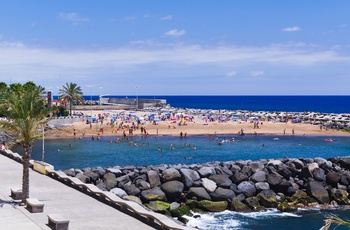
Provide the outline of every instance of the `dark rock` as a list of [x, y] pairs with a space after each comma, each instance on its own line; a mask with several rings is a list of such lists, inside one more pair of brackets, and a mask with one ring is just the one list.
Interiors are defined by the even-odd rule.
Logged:
[[343, 157], [339, 159], [339, 163], [341, 166], [342, 167], [346, 169], [350, 169], [350, 157]]
[[335, 187], [340, 180], [340, 176], [335, 172], [330, 172], [326, 174], [326, 180], [327, 184], [331, 185], [331, 186]]
[[251, 197], [255, 195], [256, 193], [256, 189], [253, 183], [252, 182], [244, 181], [240, 183], [237, 188], [239, 188], [237, 189], [247, 197]]
[[122, 175], [122, 173], [120, 169], [114, 168], [107, 168], [106, 171], [107, 173], [111, 173], [115, 174], [116, 177], [118, 177]]
[[253, 173], [253, 171], [251, 167], [249, 166], [244, 166], [241, 171], [241, 172], [247, 174], [245, 175], [251, 176]]
[[277, 206], [277, 209], [282, 212], [293, 212], [297, 211], [298, 208], [292, 204], [285, 202], [281, 202], [283, 203], [279, 203]]
[[115, 174], [110, 173], [106, 173], [105, 175], [104, 173], [103, 180], [104, 182], [107, 190], [110, 190], [116, 187], [118, 182], [116, 178]]
[[99, 174], [96, 173], [91, 171], [87, 171], [87, 172], [82, 173], [89, 178], [91, 182], [96, 182], [99, 178]]
[[258, 171], [260, 171], [264, 169], [264, 164], [262, 162], [258, 161], [254, 162], [252, 162], [247, 165], [251, 168], [253, 174], [254, 173]]
[[232, 190], [219, 187], [215, 190], [216, 191], [210, 194], [210, 195], [213, 201], [223, 201], [234, 198], [236, 196], [234, 192]]
[[338, 189], [334, 188], [330, 190], [330, 196], [340, 205], [350, 205], [350, 201], [348, 197], [349, 195], [347, 191], [340, 189]]
[[208, 177], [215, 174], [216, 172], [214, 168], [212, 167], [203, 167], [198, 170], [199, 175], [203, 178], [204, 177]]
[[314, 179], [318, 181], [324, 181], [326, 180], [325, 171], [321, 168], [315, 168], [313, 172], [312, 171], [313, 177]]
[[236, 171], [233, 175], [232, 177], [231, 175], [231, 179], [233, 183], [238, 184], [242, 182], [242, 181], [246, 181], [248, 180], [248, 176], [245, 174], [238, 171]]
[[193, 184], [195, 180], [196, 181], [200, 180], [200, 178], [199, 174], [195, 171], [191, 169], [180, 169], [180, 172], [182, 176], [182, 181], [187, 189], [191, 187], [192, 187]]
[[308, 197], [306, 192], [305, 192], [301, 190], [297, 189], [293, 195], [291, 197], [291, 201], [295, 202], [296, 203], [305, 203], [305, 201], [307, 198]]
[[312, 178], [313, 176], [310, 170], [309, 171], [309, 167], [306, 166], [302, 168], [300, 174], [299, 172], [299, 177], [303, 179], [303, 178], [305, 179]]
[[187, 194], [187, 198], [192, 199], [193, 199], [194, 196], [197, 200], [201, 201], [199, 200], [211, 200], [211, 198], [210, 196], [204, 188], [200, 187], [191, 187], [188, 192]]
[[206, 200], [202, 200], [198, 202], [198, 207], [201, 209], [212, 212], [218, 212], [225, 211], [227, 209], [228, 205], [227, 201], [214, 201]]
[[166, 202], [162, 201], [150, 201], [149, 204], [146, 204], [146, 207], [150, 209], [155, 212], [163, 213], [167, 210], [169, 210], [170, 206], [170, 204]]
[[160, 186], [161, 184], [160, 178], [158, 172], [157, 172], [153, 170], [149, 170], [151, 171], [147, 171], [147, 174], [148, 180], [152, 189], [153, 188]]
[[78, 173], [75, 177], [81, 180], [82, 182], [87, 183], [91, 183], [90, 177], [87, 176], [82, 173]]
[[260, 204], [265, 207], [270, 208], [275, 208], [277, 207], [277, 203], [276, 194], [274, 191], [270, 190], [264, 190], [257, 195], [257, 196], [259, 199]]
[[208, 178], [213, 181], [217, 184], [218, 187], [229, 188], [230, 188], [230, 187], [232, 183], [232, 181], [225, 175], [221, 175], [215, 174], [217, 175], [213, 175]]
[[222, 167], [222, 170], [223, 174], [229, 177], [233, 175], [233, 172], [229, 169], [226, 167]]
[[133, 184], [129, 185], [125, 185], [124, 188], [125, 191], [128, 195], [137, 196], [141, 193], [140, 189], [138, 188]]
[[138, 189], [143, 190], [147, 190], [151, 188], [150, 184], [147, 182], [143, 180], [139, 179], [137, 180], [136, 180], [135, 184]]
[[162, 178], [164, 182], [175, 180], [179, 180], [181, 179], [181, 175], [179, 171], [178, 170], [173, 168], [171, 168], [164, 170], [162, 173]]
[[259, 200], [259, 198], [257, 197], [250, 197], [246, 199], [242, 202], [245, 204], [251, 209], [254, 211], [261, 211], [265, 209], [264, 207], [260, 205]]
[[236, 199], [233, 199], [231, 203], [230, 211], [231, 209], [231, 211], [242, 212], [251, 212], [252, 210], [245, 204], [240, 200]]
[[125, 176], [121, 176], [117, 178], [116, 179], [118, 183], [118, 187], [120, 188], [123, 188], [127, 183], [131, 182], [129, 176], [127, 175], [123, 175]]
[[257, 192], [258, 193], [264, 190], [270, 189], [270, 187], [268, 183], [266, 182], [257, 182], [259, 183], [255, 183], [255, 185]]
[[179, 197], [182, 192], [183, 192], [184, 188], [184, 184], [182, 182], [178, 181], [169, 181], [161, 185], [161, 188], [166, 195], [169, 199], [174, 198], [175, 198]]
[[314, 197], [319, 203], [324, 204], [328, 204], [330, 200], [329, 197], [327, 190], [324, 188], [320, 182], [316, 182], [316, 181], [314, 182], [310, 182], [307, 188], [307, 191], [308, 195]]
[[285, 167], [281, 167], [277, 172], [279, 174], [283, 177], [288, 180], [292, 175], [292, 173], [288, 168], [284, 166]]
[[282, 182], [277, 185], [276, 188], [277, 192], [286, 193], [289, 187], [291, 187], [291, 183], [285, 179], [282, 179]]
[[273, 174], [268, 174], [267, 177], [267, 181], [269, 185], [273, 188], [275, 187], [282, 182], [283, 177], [277, 173], [271, 173]]

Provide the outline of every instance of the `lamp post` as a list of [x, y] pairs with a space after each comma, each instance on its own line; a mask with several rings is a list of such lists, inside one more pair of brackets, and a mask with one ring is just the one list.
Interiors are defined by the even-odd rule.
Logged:
[[42, 161], [44, 164], [44, 156], [45, 152], [44, 145], [44, 126], [43, 124], [42, 131], [42, 135], [43, 139], [42, 140]]
[[86, 85], [89, 89], [90, 87], [90, 102], [91, 114], [91, 118], [90, 122], [92, 123], [92, 87], [94, 87], [94, 85]]

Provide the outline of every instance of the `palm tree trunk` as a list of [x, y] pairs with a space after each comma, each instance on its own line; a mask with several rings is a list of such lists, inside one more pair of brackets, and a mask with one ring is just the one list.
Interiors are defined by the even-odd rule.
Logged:
[[72, 110], [72, 101], [68, 102], [70, 103], [70, 116], [72, 116], [72, 112], [71, 114]]
[[26, 203], [26, 199], [29, 198], [29, 163], [31, 152], [31, 144], [23, 143], [22, 147], [23, 149], [23, 153], [22, 157], [23, 163], [22, 184], [22, 203], [24, 204]]

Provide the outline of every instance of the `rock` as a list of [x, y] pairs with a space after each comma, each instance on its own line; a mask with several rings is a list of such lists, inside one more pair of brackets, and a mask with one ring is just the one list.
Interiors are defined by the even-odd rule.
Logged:
[[184, 169], [180, 169], [180, 172], [182, 176], [182, 181], [187, 189], [192, 187], [192, 186], [195, 180], [196, 181], [200, 180], [200, 178], [199, 174], [195, 171], [191, 169], [186, 169], [182, 168]]
[[161, 185], [161, 183], [159, 175], [156, 171], [152, 170], [149, 170], [148, 172], [147, 170], [147, 174], [148, 180], [150, 184], [151, 188], [153, 188], [157, 187]]
[[206, 200], [202, 200], [198, 202], [198, 207], [207, 211], [213, 212], [217, 212], [224, 211], [227, 209], [228, 205], [227, 201], [214, 201]]
[[82, 182], [87, 183], [91, 183], [90, 178], [90, 177], [83, 175], [85, 174], [79, 173], [75, 176], [75, 177], [81, 180]]
[[187, 198], [192, 199], [194, 196], [197, 200], [201, 201], [199, 200], [211, 200], [211, 198], [205, 189], [201, 187], [191, 187], [188, 192], [187, 194]]
[[147, 205], [145, 206], [153, 211], [161, 213], [163, 213], [167, 210], [169, 210], [170, 206], [170, 204], [166, 202], [160, 201], [156, 200], [158, 201], [150, 201], [149, 204], [145, 204]]
[[214, 191], [216, 192], [210, 193], [210, 195], [213, 201], [223, 201], [234, 198], [236, 196], [234, 192], [232, 190], [219, 187]]
[[151, 188], [150, 184], [147, 182], [143, 180], [139, 179], [137, 181], [136, 179], [135, 185], [138, 189], [142, 190], [146, 190]]
[[216, 183], [213, 181], [207, 178], [203, 178], [201, 179], [202, 183], [202, 186], [210, 193], [214, 192], [217, 187]]
[[255, 195], [256, 193], [256, 189], [253, 183], [248, 181], [245, 181], [241, 182], [238, 186], [238, 190], [242, 192], [246, 197], [250, 197]]
[[292, 173], [287, 167], [283, 166], [277, 171], [277, 173], [286, 179], [289, 180], [289, 179], [292, 175]]
[[123, 198], [124, 200], [133, 201], [137, 203], [142, 205], [142, 202], [139, 197], [130, 195], [128, 196], [124, 196]]
[[199, 175], [203, 178], [204, 177], [208, 177], [212, 175], [216, 174], [215, 169], [212, 167], [203, 167], [198, 170]]
[[261, 211], [265, 209], [264, 207], [259, 204], [259, 198], [255, 197], [248, 197], [250, 198], [246, 198], [243, 202], [244, 203], [251, 209], [254, 211]]
[[129, 185], [125, 185], [124, 188], [125, 191], [128, 195], [137, 196], [141, 193], [140, 189], [138, 188], [133, 184]]
[[325, 171], [321, 168], [315, 168], [312, 173], [313, 174], [313, 178], [318, 181], [324, 181], [326, 180]]
[[291, 187], [291, 183], [285, 179], [282, 179], [282, 182], [276, 186], [276, 190], [277, 192], [286, 193], [289, 187]]
[[107, 174], [104, 174], [103, 179], [104, 183], [105, 183], [107, 191], [108, 190], [110, 190], [116, 187], [118, 182], [116, 178], [115, 174], [109, 173], [105, 173]]
[[307, 165], [308, 168], [311, 173], [317, 168], [319, 168], [318, 164], [316, 163], [311, 163]]
[[215, 174], [217, 175], [213, 175], [209, 177], [209, 179], [215, 182], [218, 187], [229, 188], [230, 188], [230, 187], [232, 183], [232, 181], [225, 175], [221, 175]]
[[233, 172], [229, 169], [227, 167], [223, 167], [221, 168], [223, 173], [223, 174], [229, 177], [233, 175]]
[[181, 179], [181, 175], [180, 173], [177, 169], [173, 168], [169, 168], [165, 170], [162, 173], [162, 178], [164, 182], [175, 180], [179, 180]]
[[256, 184], [255, 182], [255, 187], [257, 191], [257, 193], [262, 192], [260, 191], [265, 190], [270, 189], [270, 187], [268, 183], [266, 182], [257, 182]]
[[297, 211], [298, 208], [292, 204], [291, 204], [287, 202], [281, 202], [283, 203], [279, 203], [277, 206], [277, 209], [282, 212], [293, 212]]
[[254, 162], [252, 162], [247, 165], [251, 168], [251, 169], [253, 173], [258, 172], [256, 171], [260, 171], [264, 169], [264, 164], [262, 162], [258, 161]]
[[257, 196], [259, 199], [260, 204], [265, 207], [270, 208], [275, 208], [277, 207], [277, 203], [276, 194], [274, 191], [270, 190], [264, 190], [257, 195]]
[[250, 180], [254, 182], [254, 183], [261, 182], [266, 182], [267, 175], [266, 174], [264, 171], [256, 171], [250, 178]]
[[116, 179], [118, 183], [118, 187], [121, 188], [123, 188], [127, 183], [131, 182], [129, 177], [128, 175], [124, 175], [124, 176], [117, 177]]
[[328, 204], [330, 200], [329, 197], [327, 190], [323, 187], [321, 183], [319, 182], [313, 181], [315, 182], [310, 182], [307, 188], [307, 192], [309, 196], [311, 196], [316, 199], [319, 203], [324, 204]]
[[242, 181], [246, 181], [248, 180], [248, 176], [245, 174], [238, 171], [236, 171], [231, 178], [232, 182], [236, 184], [238, 184], [242, 182]]
[[114, 188], [110, 190], [110, 192], [118, 196], [119, 197], [123, 198], [123, 197], [127, 196], [127, 193], [122, 189], [118, 188]]
[[306, 166], [302, 168], [300, 174], [299, 172], [299, 177], [302, 179], [306, 179], [314, 177], [313, 176], [309, 168], [309, 167]]
[[146, 202], [157, 200], [166, 200], [166, 196], [164, 192], [158, 187], [151, 189], [142, 191], [141, 194], [141, 199]]
[[282, 182], [283, 177], [277, 173], [271, 173], [273, 174], [268, 174], [267, 179], [267, 183], [273, 188], [274, 188], [279, 184]]
[[327, 184], [331, 185], [332, 187], [336, 187], [337, 184], [340, 180], [340, 176], [335, 172], [330, 172], [326, 174], [326, 180]]
[[189, 206], [185, 205], [183, 206], [179, 206], [176, 208], [172, 208], [172, 204], [170, 207], [170, 212], [173, 218], [174, 217], [180, 217], [185, 215], [190, 216], [192, 216], [191, 210]]
[[291, 197], [291, 201], [293, 201], [295, 203], [305, 203], [305, 201], [307, 198], [308, 197], [306, 192], [305, 192], [301, 190], [297, 189], [293, 195]]
[[347, 191], [340, 189], [338, 189], [334, 188], [330, 190], [330, 196], [340, 205], [350, 205], [350, 201], [348, 197], [349, 195]]
[[231, 203], [230, 208], [231, 211], [242, 212], [249, 212], [253, 211], [248, 207], [250, 206], [248, 206], [241, 201], [237, 199], [233, 199]]
[[172, 199], [170, 198], [175, 198], [179, 197], [182, 192], [183, 192], [184, 188], [184, 184], [182, 182], [178, 181], [169, 181], [161, 185], [161, 188], [164, 193], [165, 193], [167, 198]]
[[120, 169], [112, 168], [107, 168], [106, 171], [107, 172], [115, 174], [116, 177], [118, 177], [122, 175], [122, 173]]

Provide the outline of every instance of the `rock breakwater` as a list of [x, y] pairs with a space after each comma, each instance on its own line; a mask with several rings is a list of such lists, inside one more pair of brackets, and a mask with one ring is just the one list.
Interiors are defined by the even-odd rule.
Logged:
[[164, 165], [140, 167], [131, 166], [119, 167], [73, 169], [65, 170], [66, 174], [77, 178], [86, 183], [93, 183], [102, 190], [112, 192], [122, 198], [138, 202], [155, 211], [176, 217], [185, 222], [184, 214], [191, 215], [190, 209], [200, 213], [204, 211], [214, 212], [228, 210], [243, 212], [261, 211], [270, 208], [276, 208], [282, 211], [294, 211], [300, 208], [314, 207], [318, 205], [335, 206], [350, 205], [349, 193], [350, 189], [350, 157], [335, 157], [330, 159], [318, 158], [289, 158], [253, 161], [249, 160], [244, 161], [220, 162], [186, 165], [182, 164], [174, 165]]

